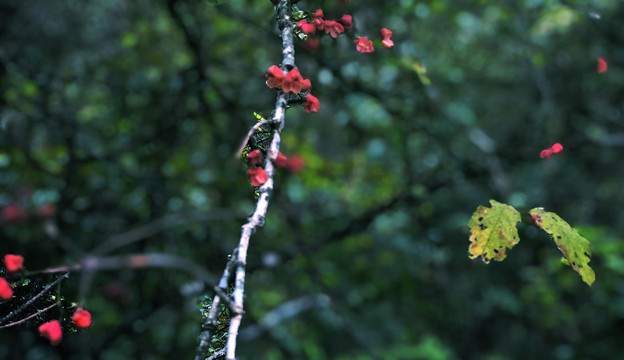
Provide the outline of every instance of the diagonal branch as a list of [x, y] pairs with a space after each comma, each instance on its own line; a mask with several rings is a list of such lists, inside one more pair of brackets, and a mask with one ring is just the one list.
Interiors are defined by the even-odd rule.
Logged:
[[[258, 190], [259, 195], [254, 213], [250, 216], [247, 223], [243, 225], [239, 242], [232, 255], [223, 273], [219, 286], [223, 289], [227, 288], [230, 277], [234, 275], [233, 307], [230, 303], [230, 306], [234, 315], [230, 321], [226, 351], [226, 360], [235, 360], [238, 331], [242, 320], [244, 309], [243, 303], [244, 295], [244, 287], [246, 271], [246, 260], [251, 236], [256, 230], [264, 225], [266, 215], [269, 203], [269, 199], [273, 189], [273, 178], [275, 170], [273, 163], [279, 152], [281, 138], [280, 133], [284, 126], [286, 109], [288, 102], [287, 96], [283, 91], [279, 91], [276, 99], [274, 115], [272, 119], [273, 125], [273, 137], [268, 150], [268, 159], [265, 163], [264, 169], [269, 179]], [[292, 7], [291, 0], [280, 0], [276, 6], [277, 14], [277, 21], [281, 32], [282, 44], [282, 70], [289, 71], [295, 67], [295, 60], [293, 38], [293, 27], [291, 19]], [[195, 360], [206, 359], [206, 353], [210, 345], [211, 339], [218, 323], [217, 318], [219, 306], [224, 299], [217, 293], [213, 300], [210, 313], [203, 325]]]

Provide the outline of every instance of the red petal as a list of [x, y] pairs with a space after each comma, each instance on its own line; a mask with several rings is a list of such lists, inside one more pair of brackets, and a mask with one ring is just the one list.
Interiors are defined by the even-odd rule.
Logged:
[[599, 73], [603, 73], [607, 71], [608, 67], [607, 62], [601, 58], [598, 58], [597, 68], [597, 72]]

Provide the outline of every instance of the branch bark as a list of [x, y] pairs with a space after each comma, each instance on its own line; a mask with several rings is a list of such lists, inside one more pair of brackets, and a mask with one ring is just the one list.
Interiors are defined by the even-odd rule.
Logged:
[[[270, 197], [273, 190], [273, 185], [275, 168], [273, 162], [278, 155], [281, 140], [280, 135], [285, 123], [285, 113], [288, 103], [287, 95], [282, 91], [278, 91], [276, 100], [274, 115], [271, 120], [273, 124], [273, 137], [267, 155], [269, 161], [265, 162], [264, 169], [268, 176], [268, 180], [258, 190], [259, 195], [254, 213], [248, 218], [248, 222], [243, 225], [238, 245], [233, 251], [232, 256], [225, 269], [218, 286], [224, 290], [228, 287], [230, 276], [234, 274], [234, 290], [232, 294], [233, 303], [229, 304], [230, 308], [234, 314], [230, 321], [225, 355], [227, 360], [235, 360], [238, 333], [244, 312], [244, 289], [246, 270], [246, 260], [251, 236], [256, 230], [264, 225]], [[277, 22], [280, 30], [282, 41], [282, 59], [281, 66], [282, 70], [287, 72], [295, 68], [295, 56], [293, 40], [293, 25], [291, 20], [292, 6], [292, 0], [280, 0], [276, 6], [277, 16]], [[221, 295], [216, 293], [209, 314], [203, 325], [195, 360], [206, 359], [206, 353], [210, 346], [211, 339], [218, 324], [217, 316], [219, 307], [225, 299], [221, 299]]]

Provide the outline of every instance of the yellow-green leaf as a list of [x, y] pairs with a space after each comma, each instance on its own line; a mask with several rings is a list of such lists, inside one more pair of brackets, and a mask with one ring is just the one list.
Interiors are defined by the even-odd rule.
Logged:
[[491, 208], [483, 206], [479, 206], [473, 215], [468, 225], [471, 231], [469, 251], [469, 257], [473, 259], [480, 256], [486, 264], [492, 259], [499, 261], [505, 260], [506, 254], [506, 250], [512, 248], [519, 242], [519, 238], [516, 226], [521, 220], [520, 213], [513, 207], [509, 205], [500, 203], [494, 200], [490, 200]]
[[534, 224], [548, 233], [555, 242], [561, 252], [575, 271], [581, 275], [583, 281], [590, 286], [595, 280], [595, 273], [588, 264], [591, 257], [591, 247], [589, 241], [581, 235], [555, 213], [547, 212], [541, 208], [535, 208], [530, 211]]

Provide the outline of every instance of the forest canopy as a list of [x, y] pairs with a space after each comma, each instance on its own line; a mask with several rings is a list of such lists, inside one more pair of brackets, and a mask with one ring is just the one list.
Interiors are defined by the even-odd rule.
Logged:
[[[624, 167], [617, 166], [624, 155], [624, 4], [615, 0], [435, 1], [301, 1], [295, 3], [309, 25], [292, 23], [296, 68], [312, 85], [297, 85], [285, 114], [279, 150], [286, 162], [271, 175], [273, 189], [264, 224], [252, 235], [245, 265], [244, 315], [238, 336], [237, 359], [601, 359], [619, 353], [624, 315], [624, 186]], [[267, 0], [164, 0], [32, 1], [5, 0], [0, 3], [0, 256], [19, 254], [0, 270], [0, 298], [11, 288], [11, 296], [0, 302], [0, 320], [41, 293], [13, 319], [0, 321], [0, 326], [37, 312], [36, 316], [1, 330], [0, 359], [192, 359], [196, 354], [202, 324], [214, 302], [216, 285], [257, 202], [264, 177], [257, 168], [267, 162], [251, 164], [241, 148], [255, 123], [275, 117], [276, 99], [293, 85], [266, 78], [273, 64], [286, 76], [276, 5]], [[469, 259], [470, 220], [478, 206], [489, 206], [491, 198], [517, 209], [524, 226], [518, 226], [519, 242], [501, 263]], [[555, 213], [592, 245], [588, 254], [596, 279], [590, 287], [576, 264], [564, 260], [557, 244], [531, 220], [538, 208]], [[210, 346], [214, 353], [225, 345], [229, 315], [224, 309]], [[63, 327], [63, 339], [53, 346], [54, 325], [39, 327], [56, 318]], [[333, 30], [310, 28], [319, 8]], [[263, 148], [262, 138], [256, 132], [254, 147]], [[100, 267], [88, 268], [94, 258]]]

